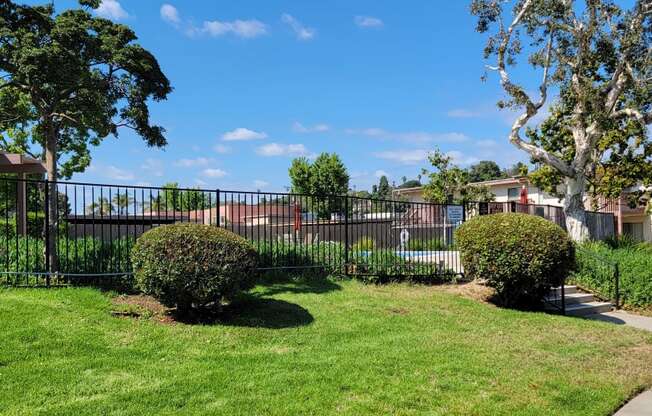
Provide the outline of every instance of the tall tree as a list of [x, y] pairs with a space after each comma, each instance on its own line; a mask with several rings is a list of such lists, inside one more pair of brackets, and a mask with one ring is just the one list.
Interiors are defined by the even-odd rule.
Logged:
[[[477, 30], [482, 33], [491, 32], [485, 50], [485, 58], [496, 60], [488, 69], [498, 73], [501, 84], [509, 99], [498, 104], [502, 107], [510, 107], [521, 111], [510, 132], [509, 139], [515, 146], [527, 152], [533, 160], [546, 166], [562, 180], [567, 229], [574, 240], [584, 240], [589, 237], [584, 201], [589, 182], [598, 172], [598, 164], [614, 152], [644, 153], [650, 138], [646, 135], [635, 134], [639, 139], [626, 143], [627, 135], [606, 139], [609, 132], [631, 129], [645, 130], [652, 121], [652, 21], [652, 5], [649, 0], [635, 0], [633, 8], [626, 10], [611, 0], [473, 0], [471, 10], [478, 18]], [[557, 91], [556, 129], [563, 130], [567, 140], [548, 147], [538, 140], [527, 140], [522, 133], [532, 118], [541, 112], [547, 104], [550, 91]], [[541, 70], [538, 98], [531, 96], [532, 86], [526, 83], [517, 83], [511, 75], [511, 70], [518, 57], [527, 51], [530, 65]], [[625, 158], [613, 172], [626, 170], [631, 161]]]
[[[120, 127], [131, 128], [151, 146], [165, 146], [164, 129], [150, 123], [148, 102], [164, 100], [171, 91], [170, 84], [153, 55], [135, 42], [137, 38], [131, 28], [92, 15], [92, 9], [100, 6], [100, 0], [78, 0], [82, 8], [56, 13], [52, 3], [41, 6], [18, 5], [11, 1], [0, 1], [0, 75], [4, 81], [0, 89], [5, 98], [0, 97], [0, 113], [21, 122], [21, 129], [29, 132], [31, 143], [40, 147], [45, 161], [50, 187], [50, 209], [48, 215], [53, 236], [57, 226], [56, 203], [56, 181], [60, 172], [64, 177], [84, 170], [90, 162], [89, 146], [95, 146], [110, 135], [117, 136]], [[51, 265], [56, 268], [55, 241], [51, 239]], [[13, 97], [20, 106], [5, 97]]]
[[391, 195], [392, 189], [389, 183], [387, 176], [383, 175], [379, 178], [379, 183], [373, 195], [374, 198], [383, 199], [388, 199]]
[[311, 163], [307, 158], [300, 158], [294, 159], [289, 171], [292, 187], [292, 192], [311, 195], [315, 198], [309, 198], [307, 202], [311, 204], [311, 208], [315, 209], [322, 218], [326, 217], [335, 212], [341, 212], [343, 206], [341, 198], [327, 198], [331, 196], [346, 195], [349, 189], [349, 176], [346, 168], [337, 154], [322, 153]]
[[469, 178], [471, 182], [479, 182], [486, 181], [503, 178], [504, 174], [501, 170], [499, 166], [496, 162], [487, 160], [483, 160], [469, 167]]
[[428, 176], [429, 181], [424, 187], [424, 197], [427, 201], [440, 204], [463, 204], [469, 202], [486, 202], [493, 201], [495, 197], [486, 186], [476, 185], [470, 184], [470, 177], [468, 171], [454, 164], [451, 157], [438, 150], [429, 154], [428, 158], [435, 171], [430, 172], [424, 169], [423, 174]]

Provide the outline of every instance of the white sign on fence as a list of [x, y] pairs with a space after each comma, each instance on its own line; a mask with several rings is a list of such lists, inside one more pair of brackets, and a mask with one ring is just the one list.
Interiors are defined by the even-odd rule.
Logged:
[[447, 220], [449, 224], [458, 224], [462, 222], [463, 220], [464, 215], [464, 211], [463, 206], [460, 206], [450, 205], [448, 206], [447, 207]]

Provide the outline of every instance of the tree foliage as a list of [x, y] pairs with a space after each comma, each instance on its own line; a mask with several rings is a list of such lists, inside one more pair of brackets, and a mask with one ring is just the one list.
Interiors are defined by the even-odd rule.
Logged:
[[303, 157], [294, 159], [289, 170], [292, 192], [316, 196], [308, 201], [321, 217], [326, 217], [335, 212], [342, 212], [342, 198], [327, 198], [331, 196], [347, 195], [349, 187], [349, 175], [345, 166], [337, 154], [322, 153], [312, 162]]
[[486, 186], [480, 186], [471, 184], [469, 171], [453, 164], [452, 158], [438, 150], [434, 150], [428, 157], [434, 171], [430, 172], [424, 169], [423, 174], [427, 176], [429, 181], [424, 187], [424, 197], [427, 201], [440, 204], [463, 204], [467, 202], [476, 201], [484, 202], [493, 201], [495, 197]]
[[[648, 169], [644, 166], [650, 162], [647, 127], [652, 121], [652, 3], [648, 0], [636, 0], [629, 10], [610, 0], [472, 0], [471, 12], [478, 17], [477, 31], [490, 34], [483, 54], [494, 62], [486, 68], [497, 73], [507, 98], [498, 105], [521, 111], [509, 134], [510, 141], [517, 147], [527, 152], [534, 161], [547, 167], [539, 173], [539, 178], [549, 182], [562, 184], [567, 228], [575, 240], [588, 239], [584, 201], [585, 192], [605, 192], [612, 195], [619, 194], [628, 184], [649, 182]], [[533, 97], [531, 84], [517, 82], [512, 76], [512, 68], [525, 53], [532, 68], [542, 71], [538, 97]], [[522, 135], [529, 122], [548, 104], [550, 91], [558, 92], [548, 122], [537, 132], [529, 132], [526, 139]]]
[[496, 162], [487, 160], [484, 160], [470, 166], [469, 171], [469, 180], [472, 182], [479, 182], [486, 181], [503, 178], [505, 175], [504, 173]]
[[54, 180], [59, 172], [64, 178], [83, 170], [91, 163], [90, 146], [96, 146], [109, 135], [118, 136], [120, 126], [131, 128], [151, 146], [165, 146], [164, 129], [150, 123], [148, 103], [165, 99], [171, 90], [170, 84], [152, 54], [136, 43], [136, 35], [130, 28], [93, 15], [88, 7], [95, 7], [99, 1], [81, 1], [82, 8], [55, 13], [53, 3], [41, 6], [18, 5], [10, 1], [0, 2], [0, 73], [4, 81], [0, 86], [0, 112], [3, 116], [0, 125], [3, 135], [3, 148], [12, 151], [22, 151], [44, 159], [46, 149], [54, 152], [53, 159], [59, 161], [58, 172], [48, 172]]

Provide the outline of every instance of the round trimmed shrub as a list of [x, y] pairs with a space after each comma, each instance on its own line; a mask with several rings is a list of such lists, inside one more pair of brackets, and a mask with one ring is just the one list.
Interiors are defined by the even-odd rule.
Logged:
[[167, 306], [174, 307], [181, 313], [186, 313], [194, 308], [219, 307], [222, 302], [230, 300], [237, 294], [253, 287], [257, 262], [257, 253], [248, 241], [227, 230], [213, 226], [194, 224], [174, 224], [153, 228], [142, 235], [133, 247], [131, 254], [135, 278], [138, 288], [145, 293], [153, 296]]
[[575, 252], [573, 244], [564, 230], [555, 224], [538, 216], [515, 213], [507, 213], [475, 217], [461, 225], [456, 232], [456, 242], [462, 258], [465, 274], [472, 279], [484, 279], [490, 287], [495, 288], [498, 302], [505, 306], [531, 309], [540, 307], [544, 298], [551, 288], [559, 286], [574, 268], [575, 262]]

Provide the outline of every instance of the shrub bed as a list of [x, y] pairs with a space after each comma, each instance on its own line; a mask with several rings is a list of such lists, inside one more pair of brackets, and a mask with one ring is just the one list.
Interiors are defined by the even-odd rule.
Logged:
[[583, 243], [578, 252], [578, 271], [571, 276], [573, 282], [607, 299], [612, 299], [614, 292], [614, 283], [613, 275], [609, 270], [605, 270], [605, 265], [594, 257], [601, 258], [618, 264], [620, 273], [620, 300], [624, 305], [642, 308], [652, 308], [652, 244], [611, 244], [600, 242]]
[[462, 257], [462, 261], [466, 276], [473, 279], [485, 279], [490, 286], [496, 289], [498, 301], [508, 307], [531, 308], [540, 307], [543, 299], [552, 287], [558, 286], [574, 267], [574, 247], [565, 232], [555, 224], [539, 217], [525, 214], [509, 213], [507, 214], [495, 214], [476, 217], [461, 225], [456, 232], [456, 241]]
[[222, 302], [230, 300], [237, 294], [253, 287], [255, 280], [255, 271], [257, 264], [257, 254], [251, 244], [244, 239], [225, 229], [212, 226], [193, 224], [172, 224], [158, 227], [148, 231], [141, 236], [132, 250], [132, 262], [137, 286], [145, 293], [154, 296], [164, 304], [171, 307], [176, 306], [178, 311], [184, 314], [194, 309], [219, 308]]

